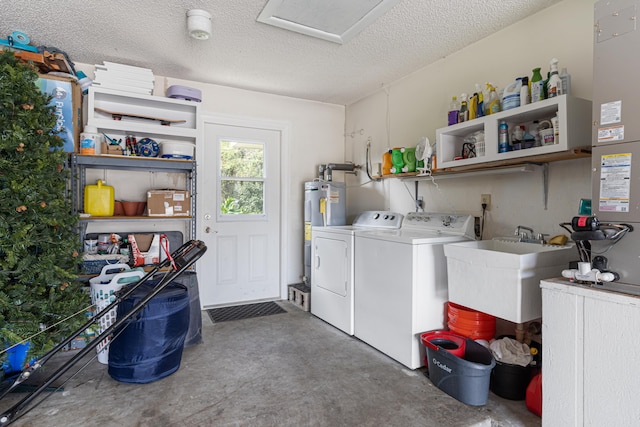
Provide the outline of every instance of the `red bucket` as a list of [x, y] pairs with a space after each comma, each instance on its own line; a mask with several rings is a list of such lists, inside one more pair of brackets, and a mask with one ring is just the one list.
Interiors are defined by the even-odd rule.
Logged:
[[448, 305], [448, 328], [455, 333], [475, 340], [478, 339], [490, 340], [494, 337], [496, 330], [496, 317], [483, 313], [449, 302]]
[[465, 353], [466, 338], [454, 333], [447, 331], [431, 331], [421, 334], [421, 341], [423, 345], [433, 350], [443, 349], [458, 357], [463, 358]]

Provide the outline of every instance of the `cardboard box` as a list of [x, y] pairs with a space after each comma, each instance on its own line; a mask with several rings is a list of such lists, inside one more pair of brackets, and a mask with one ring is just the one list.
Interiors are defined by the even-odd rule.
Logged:
[[121, 146], [119, 145], [115, 145], [107, 144], [106, 142], [102, 142], [101, 145], [101, 149], [100, 154], [109, 155], [123, 155], [123, 151]]
[[148, 216], [191, 216], [191, 200], [189, 191], [185, 190], [149, 190], [147, 193], [147, 210]]
[[46, 74], [41, 74], [36, 83], [42, 92], [49, 94], [53, 97], [49, 105], [55, 106], [55, 113], [58, 119], [55, 129], [60, 132], [59, 136], [63, 138], [64, 144], [63, 150], [66, 152], [78, 152], [80, 135], [82, 128], [82, 97], [80, 85], [71, 78], [60, 76], [53, 76]]

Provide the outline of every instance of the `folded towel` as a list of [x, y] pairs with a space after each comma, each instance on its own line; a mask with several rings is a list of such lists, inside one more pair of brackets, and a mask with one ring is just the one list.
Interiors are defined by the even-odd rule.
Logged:
[[492, 342], [491, 341], [490, 348], [496, 360], [508, 364], [520, 365], [524, 367], [529, 365], [531, 363], [532, 359], [529, 346], [514, 339], [506, 337]]

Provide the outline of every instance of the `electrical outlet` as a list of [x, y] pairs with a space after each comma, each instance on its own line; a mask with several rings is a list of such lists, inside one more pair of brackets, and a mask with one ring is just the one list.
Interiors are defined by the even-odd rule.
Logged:
[[490, 210], [491, 202], [491, 195], [489, 194], [481, 194], [481, 204], [486, 204], [486, 210]]

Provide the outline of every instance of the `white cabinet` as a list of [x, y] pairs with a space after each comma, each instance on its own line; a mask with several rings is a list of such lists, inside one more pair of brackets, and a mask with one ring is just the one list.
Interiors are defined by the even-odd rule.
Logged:
[[640, 297], [604, 291], [570, 283], [562, 279], [542, 280], [543, 333], [543, 397], [542, 426], [640, 426], [640, 407], [637, 401], [640, 391], [640, 366], [637, 354], [637, 329], [640, 324]]
[[[526, 157], [564, 152], [575, 148], [591, 146], [591, 101], [565, 95], [541, 101], [443, 128], [436, 130], [438, 169], [475, 165], [481, 165], [487, 163], [520, 159], [524, 161]], [[498, 152], [498, 129], [500, 122], [504, 120], [508, 125], [510, 135], [518, 125], [525, 125], [528, 131], [535, 121], [549, 120], [557, 114], [559, 121], [559, 140], [556, 144], [546, 145], [501, 153]], [[484, 131], [485, 143], [485, 152], [483, 156], [463, 158], [464, 138], [478, 131]]]

